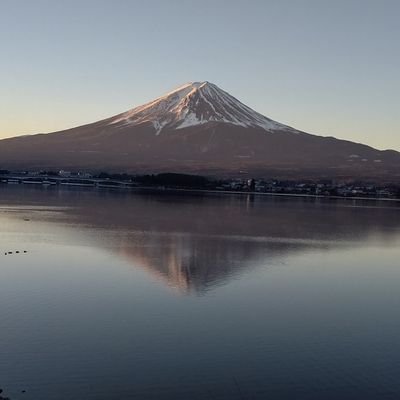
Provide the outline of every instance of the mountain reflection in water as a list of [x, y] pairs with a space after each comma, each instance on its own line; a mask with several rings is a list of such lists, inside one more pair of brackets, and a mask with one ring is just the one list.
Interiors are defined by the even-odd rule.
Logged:
[[19, 221], [25, 216], [29, 216], [31, 230], [35, 232], [35, 223], [40, 222], [63, 227], [63, 237], [58, 239], [63, 242], [67, 236], [72, 243], [95, 246], [113, 253], [136, 267], [144, 268], [155, 277], [184, 293], [202, 293], [219, 286], [251, 268], [279, 265], [285, 262], [285, 258], [294, 253], [305, 252], [311, 249], [327, 250], [338, 247], [361, 246], [371, 240], [385, 243], [396, 239], [400, 229], [399, 210], [395, 203], [340, 200], [266, 197], [249, 195], [235, 196], [218, 196], [155, 194], [139, 194], [84, 190], [62, 190], [25, 187], [15, 187], [1, 191], [1, 205], [14, 207], [14, 214], [9, 210], [8, 214]]

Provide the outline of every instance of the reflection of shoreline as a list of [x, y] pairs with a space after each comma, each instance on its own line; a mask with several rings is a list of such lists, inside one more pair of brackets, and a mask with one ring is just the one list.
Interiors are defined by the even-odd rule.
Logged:
[[[208, 189], [172, 188], [166, 187], [164, 188], [148, 186], [137, 186], [131, 187], [114, 185], [102, 185], [71, 183], [63, 183], [59, 185], [53, 185], [43, 184], [39, 182], [32, 184], [28, 186], [36, 186], [44, 188], [46, 190], [65, 190], [100, 191], [137, 193], [164, 194], [179, 194], [186, 193], [211, 195], [212, 194], [243, 196], [258, 196], [277, 197], [300, 198], [306, 198], [320, 200], [334, 200], [380, 202], [389, 202], [400, 203], [400, 198], [374, 197], [327, 195], [323, 195], [299, 193], [284, 193], [268, 192], [246, 191], [224, 190]], [[0, 185], [7, 185], [6, 183], [0, 182]], [[13, 183], [9, 186], [15, 186]]]
[[136, 187], [130, 190], [133, 192], [146, 191], [156, 194], [168, 193], [181, 193], [208, 194], [236, 195], [245, 196], [256, 196], [279, 197], [300, 198], [323, 199], [344, 200], [371, 201], [378, 202], [383, 201], [400, 203], [400, 198], [371, 197], [344, 196], [324, 195], [303, 194], [297, 193], [284, 193], [262, 192], [237, 191], [217, 190], [188, 189], [169, 188], [163, 189], [148, 187]]

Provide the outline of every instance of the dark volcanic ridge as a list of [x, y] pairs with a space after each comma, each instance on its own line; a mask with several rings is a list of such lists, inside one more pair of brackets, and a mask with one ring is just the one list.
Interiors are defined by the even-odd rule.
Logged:
[[206, 82], [193, 82], [185, 85], [151, 102], [105, 120], [58, 132], [0, 140], [0, 168], [36, 170], [60, 170], [113, 171], [135, 173], [182, 172], [222, 176], [243, 176], [287, 178], [319, 178], [323, 177], [381, 179], [400, 181], [400, 153], [392, 150], [381, 151], [368, 146], [348, 141], [308, 134], [272, 120], [258, 113], [212, 83]]

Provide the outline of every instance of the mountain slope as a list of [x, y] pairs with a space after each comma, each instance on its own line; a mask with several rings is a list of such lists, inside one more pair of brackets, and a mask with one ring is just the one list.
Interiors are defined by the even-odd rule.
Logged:
[[193, 126], [205, 124], [211, 122], [221, 122], [243, 127], [248, 128], [262, 128], [268, 131], [287, 129], [291, 128], [273, 121], [251, 109], [226, 92], [220, 89], [214, 84], [207, 82], [193, 82], [185, 85], [151, 102], [128, 111], [111, 119], [111, 124], [134, 126], [139, 125], [144, 122], [151, 122], [156, 130], [158, 135], [163, 129], [180, 129]]
[[0, 141], [0, 168], [95, 170], [111, 170], [135, 173], [168, 171], [173, 172], [187, 172], [203, 174], [290, 177], [356, 177], [400, 180], [400, 153], [393, 151], [380, 151], [364, 145], [328, 137], [321, 137], [305, 133], [272, 120], [256, 112], [213, 84], [206, 82], [194, 82], [183, 86], [151, 102], [110, 118], [94, 123], [54, 133], [12, 138]]

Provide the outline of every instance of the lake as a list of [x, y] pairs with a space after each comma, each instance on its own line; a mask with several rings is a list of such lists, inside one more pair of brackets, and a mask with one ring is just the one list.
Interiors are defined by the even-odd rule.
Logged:
[[238, 195], [152, 194], [2, 185], [0, 191], [0, 386], [11, 399], [42, 400], [72, 399], [186, 399], [291, 399], [400, 399], [400, 203]]

